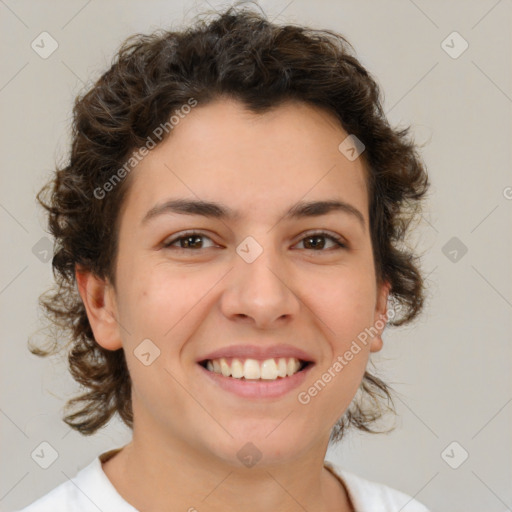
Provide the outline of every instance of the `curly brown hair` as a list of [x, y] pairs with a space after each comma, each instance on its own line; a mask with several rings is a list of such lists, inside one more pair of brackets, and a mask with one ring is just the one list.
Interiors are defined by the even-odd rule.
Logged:
[[[68, 163], [57, 168], [52, 180], [41, 189], [37, 196], [39, 203], [47, 210], [49, 229], [56, 241], [52, 263], [55, 286], [40, 296], [40, 304], [51, 324], [53, 347], [47, 348], [29, 347], [32, 353], [43, 356], [58, 353], [66, 353], [71, 375], [87, 391], [67, 402], [66, 407], [78, 409], [62, 418], [70, 427], [85, 435], [91, 435], [106, 424], [116, 412], [128, 427], [133, 428], [130, 378], [123, 349], [111, 351], [103, 348], [95, 341], [85, 308], [77, 289], [75, 271], [80, 266], [114, 285], [120, 212], [131, 180], [129, 175], [103, 197], [95, 193], [123, 166], [136, 149], [144, 145], [156, 126], [164, 124], [172, 113], [193, 98], [202, 106], [222, 96], [237, 99], [253, 112], [262, 113], [288, 100], [298, 100], [327, 110], [336, 116], [347, 133], [354, 135], [366, 146], [362, 154], [367, 180], [371, 237], [377, 280], [391, 283], [390, 297], [404, 313], [388, 322], [395, 327], [409, 322], [419, 314], [424, 304], [424, 285], [417, 256], [404, 244], [410, 223], [420, 212], [421, 201], [429, 186], [426, 170], [408, 133], [410, 128], [392, 130], [385, 116], [377, 83], [354, 55], [353, 47], [344, 37], [334, 31], [271, 23], [266, 14], [246, 6], [235, 5], [210, 20], [200, 18], [183, 31], [158, 30], [150, 34], [134, 34], [122, 44], [110, 67], [87, 92], [75, 99], [73, 111], [72, 144]], [[395, 412], [390, 387], [379, 378], [366, 371], [359, 389], [361, 400], [356, 397], [332, 431], [331, 442], [342, 440], [344, 430], [351, 425], [370, 433], [380, 433], [369, 426], [383, 415], [382, 404], [387, 401], [386, 409]]]

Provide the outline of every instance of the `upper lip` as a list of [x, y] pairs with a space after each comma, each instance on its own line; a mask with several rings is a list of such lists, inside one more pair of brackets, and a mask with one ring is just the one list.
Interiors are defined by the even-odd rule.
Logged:
[[223, 358], [234, 358], [264, 360], [275, 358], [294, 358], [308, 362], [314, 362], [314, 358], [306, 352], [294, 346], [283, 344], [264, 347], [260, 345], [235, 345], [218, 349], [199, 358], [196, 362], [202, 362], [215, 359]]

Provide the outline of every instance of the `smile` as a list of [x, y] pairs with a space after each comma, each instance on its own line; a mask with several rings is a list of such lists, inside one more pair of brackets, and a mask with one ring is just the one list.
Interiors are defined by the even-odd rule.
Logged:
[[212, 372], [236, 379], [253, 380], [277, 380], [275, 379], [290, 377], [299, 371], [303, 370], [309, 363], [295, 358], [270, 358], [263, 361], [250, 358], [243, 359], [237, 358], [223, 358], [208, 360], [202, 363], [203, 367]]
[[206, 360], [199, 363], [198, 367], [205, 377], [219, 389], [247, 398], [258, 399], [282, 397], [303, 383], [314, 364], [294, 358], [267, 359], [263, 361], [252, 359], [226, 358]]

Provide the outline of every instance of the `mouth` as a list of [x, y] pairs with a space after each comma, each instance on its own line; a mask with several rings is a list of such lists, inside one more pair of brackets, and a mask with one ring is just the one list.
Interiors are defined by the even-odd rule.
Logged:
[[216, 359], [207, 359], [199, 362], [198, 364], [208, 371], [214, 374], [220, 375], [226, 378], [244, 381], [251, 381], [255, 382], [262, 381], [280, 381], [291, 377], [310, 368], [315, 363], [308, 361], [292, 357], [287, 357], [271, 358], [263, 360], [248, 358], [239, 358], [223, 357]]
[[227, 392], [231, 395], [236, 395], [241, 398], [253, 401], [273, 401], [286, 396], [305, 383], [311, 370], [315, 366], [315, 362], [292, 358], [281, 358], [260, 360], [254, 359], [229, 358], [207, 359], [198, 362], [197, 367], [208, 380], [208, 384], [213, 384], [215, 389]]

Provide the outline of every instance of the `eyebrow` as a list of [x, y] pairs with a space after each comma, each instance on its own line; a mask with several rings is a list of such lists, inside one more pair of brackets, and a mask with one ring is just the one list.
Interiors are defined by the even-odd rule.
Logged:
[[[188, 199], [170, 199], [151, 208], [142, 219], [141, 224], [145, 224], [156, 217], [165, 214], [174, 213], [186, 215], [196, 215], [223, 220], [229, 220], [234, 221], [241, 218], [240, 213], [223, 204], [209, 201]], [[323, 200], [319, 201], [301, 201], [293, 205], [284, 215], [282, 219], [287, 220], [321, 216], [334, 212], [341, 212], [352, 216], [357, 219], [365, 232], [365, 222], [363, 214], [354, 206], [341, 200]]]

